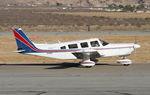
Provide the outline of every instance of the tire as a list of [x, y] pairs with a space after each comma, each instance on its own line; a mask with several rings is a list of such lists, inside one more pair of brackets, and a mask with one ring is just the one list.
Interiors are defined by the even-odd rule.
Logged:
[[129, 66], [131, 64], [124, 64], [124, 66]]

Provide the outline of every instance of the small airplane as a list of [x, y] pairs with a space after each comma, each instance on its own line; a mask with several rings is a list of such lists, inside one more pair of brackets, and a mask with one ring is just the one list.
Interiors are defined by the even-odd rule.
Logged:
[[109, 43], [103, 40], [98, 38], [94, 38], [90, 39], [81, 40], [66, 42], [61, 42], [53, 44], [36, 44], [31, 41], [22, 30], [21, 28], [14, 28], [11, 30], [13, 30], [17, 45], [18, 48], [16, 52], [18, 53], [25, 54], [33, 55], [37, 56], [48, 57], [59, 59], [82, 59], [82, 61], [80, 63], [81, 66], [87, 67], [91, 67], [95, 65], [98, 61], [97, 58], [106, 57], [120, 56], [122, 58], [121, 60], [117, 60], [117, 63], [123, 64], [125, 66], [131, 65], [132, 61], [128, 59], [126, 59], [126, 56], [130, 55], [132, 51], [136, 51], [137, 48], [140, 48], [140, 45], [132, 43]]

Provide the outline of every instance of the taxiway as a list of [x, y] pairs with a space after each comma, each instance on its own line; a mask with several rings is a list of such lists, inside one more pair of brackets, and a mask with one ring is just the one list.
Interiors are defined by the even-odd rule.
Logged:
[[5, 64], [1, 64], [0, 67], [0, 95], [149, 95], [150, 93], [150, 64], [148, 63], [136, 63], [129, 66], [124, 66], [117, 64], [99, 64], [91, 68], [83, 68], [78, 66], [78, 64], [68, 63], [57, 63], [55, 64], [51, 63], [49, 64], [9, 64], [11, 65]]

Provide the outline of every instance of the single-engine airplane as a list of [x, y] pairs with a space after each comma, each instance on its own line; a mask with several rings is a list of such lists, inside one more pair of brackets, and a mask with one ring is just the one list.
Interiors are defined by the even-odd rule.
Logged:
[[18, 28], [15, 28], [11, 30], [13, 30], [17, 45], [18, 48], [16, 52], [23, 54], [36, 55], [36, 56], [49, 57], [59, 59], [82, 59], [82, 61], [80, 63], [81, 66], [90, 67], [94, 66], [98, 61], [96, 58], [107, 57], [119, 56], [123, 59], [119, 60], [117, 60], [117, 63], [124, 64], [122, 65], [127, 66], [131, 64], [132, 62], [131, 60], [127, 59], [126, 60], [126, 56], [130, 55], [132, 51], [137, 50], [135, 49], [140, 48], [140, 45], [132, 43], [109, 43], [103, 40], [98, 38], [94, 38], [90, 39], [81, 40], [66, 42], [62, 42], [54, 44], [36, 44], [31, 42], [31, 41], [22, 30], [21, 28], [17, 29]]

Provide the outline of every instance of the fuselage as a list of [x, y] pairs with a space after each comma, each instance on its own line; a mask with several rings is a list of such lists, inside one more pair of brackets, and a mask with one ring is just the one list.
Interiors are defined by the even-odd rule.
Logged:
[[[51, 52], [35, 53], [31, 53], [32, 55], [36, 55], [40, 56], [49, 57], [60, 59], [76, 59], [81, 58], [77, 56], [81, 56], [80, 53], [80, 52], [89, 52], [93, 53], [94, 52], [93, 56], [96, 58], [102, 57], [106, 57], [121, 56], [125, 56], [130, 55], [133, 50], [134, 52], [134, 48], [139, 48], [140, 46], [136, 44], [132, 43], [109, 43], [97, 38], [93, 38], [93, 39], [80, 40], [67, 42], [61, 42], [54, 44], [35, 44], [35, 45], [37, 48], [46, 50], [53, 49], [62, 50], [62, 52]], [[73, 51], [74, 51], [75, 49], [76, 53], [70, 52]], [[77, 53], [78, 51], [79, 53]], [[66, 52], [63, 52], [64, 51]]]
[[101, 39], [95, 38], [90, 39], [73, 41], [67, 42], [61, 42], [54, 44], [36, 44], [31, 41], [22, 30], [21, 28], [17, 29], [18, 28], [14, 28], [13, 30], [17, 45], [17, 50], [16, 52], [23, 54], [27, 54], [39, 56], [48, 57], [59, 59], [82, 59], [81, 63], [80, 61], [81, 66], [86, 66], [90, 67], [95, 65], [97, 61], [97, 59], [95, 58], [105, 57], [122, 56], [123, 58], [122, 60], [118, 60], [117, 62], [121, 64], [128, 65], [132, 63], [131, 60], [127, 59], [124, 59], [125, 56], [130, 55], [132, 51], [136, 49], [136, 48], [140, 48], [140, 45], [132, 43], [109, 43]]

